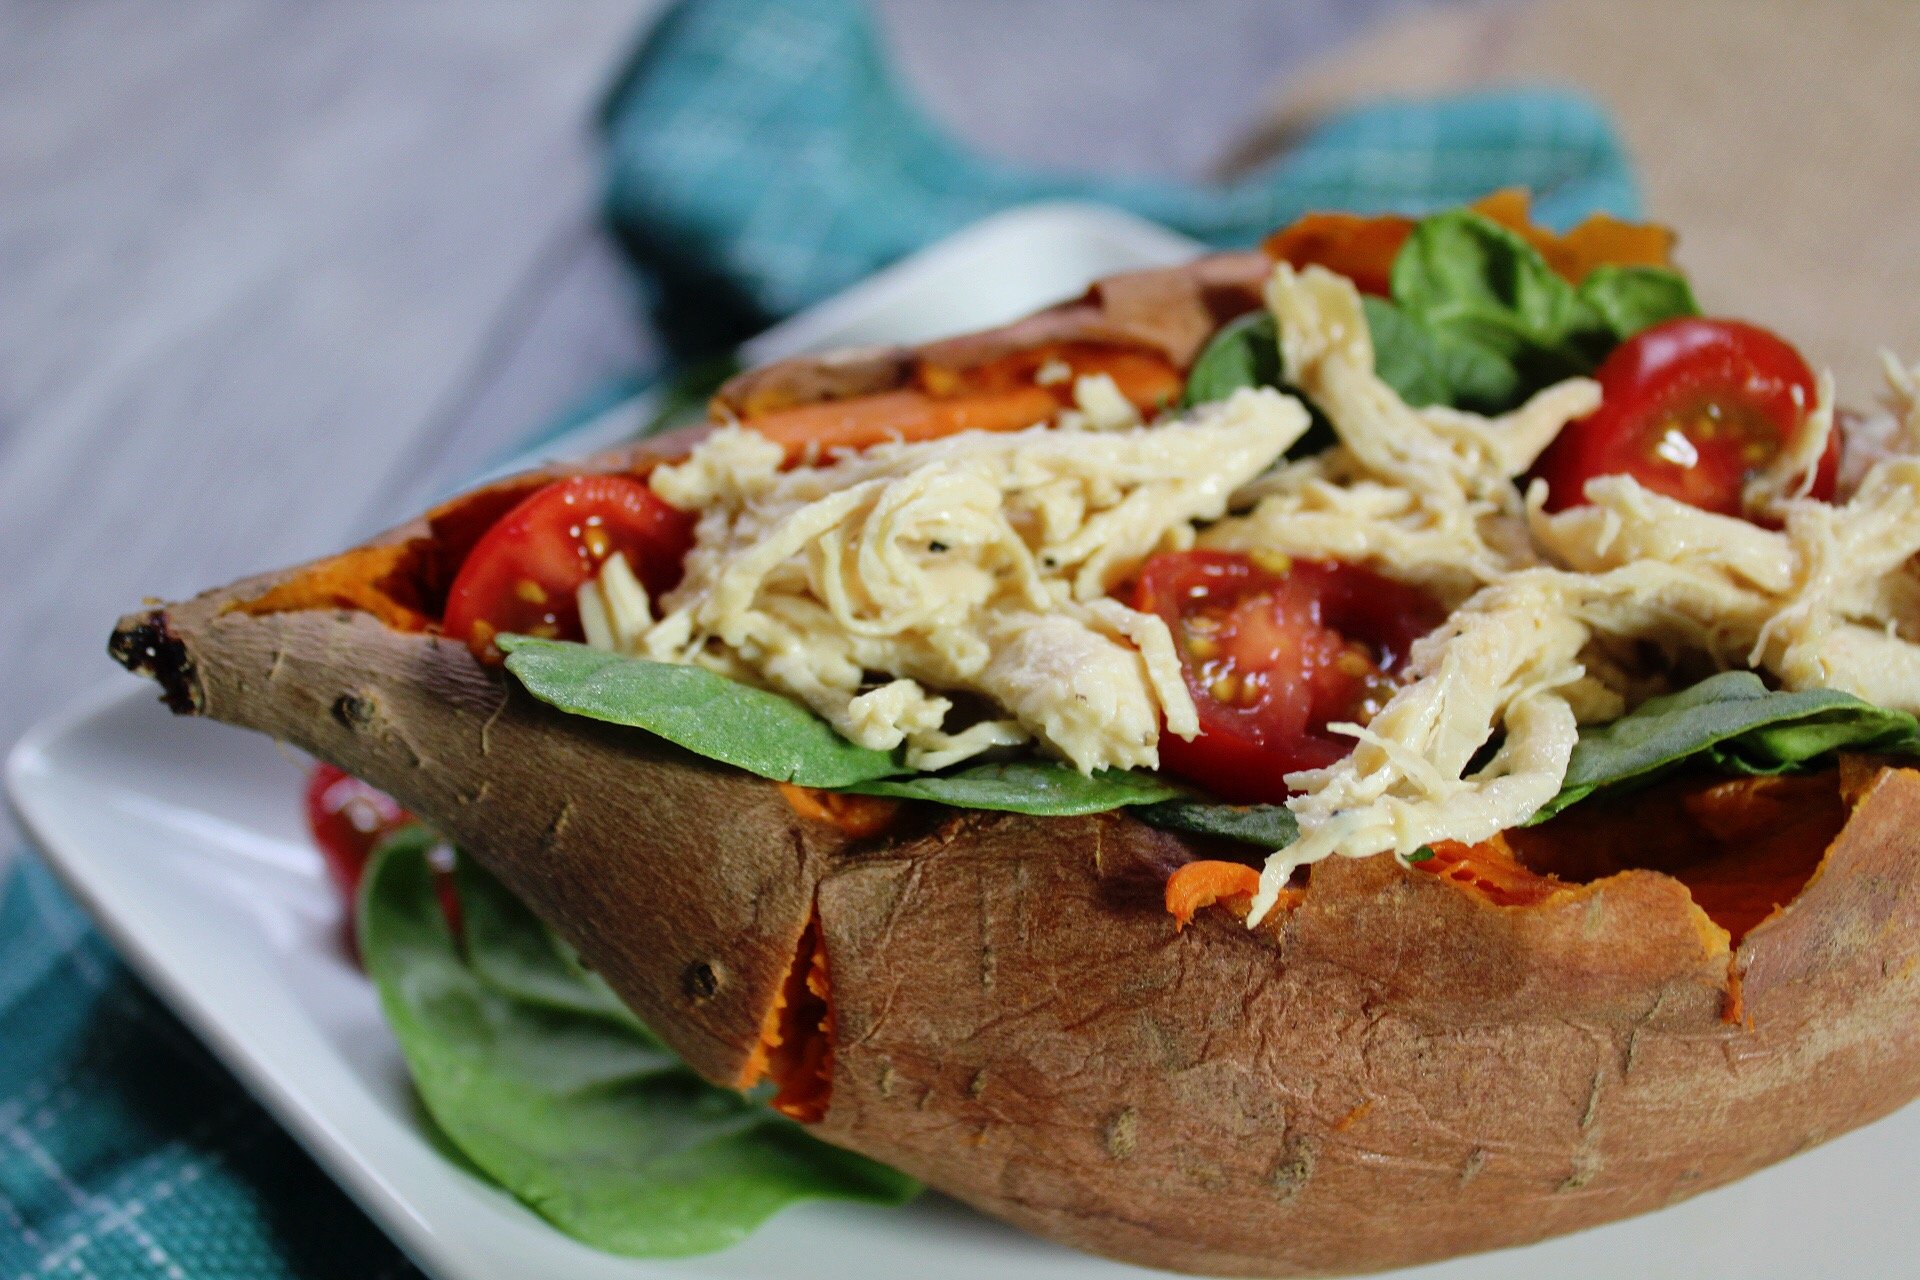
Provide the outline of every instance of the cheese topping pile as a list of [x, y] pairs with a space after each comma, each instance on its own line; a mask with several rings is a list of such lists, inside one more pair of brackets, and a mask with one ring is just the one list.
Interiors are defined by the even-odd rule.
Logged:
[[[1191, 738], [1199, 727], [1171, 636], [1161, 618], [1129, 609], [1107, 594], [1151, 554], [1192, 545], [1195, 523], [1224, 516], [1230, 495], [1270, 467], [1305, 430], [1310, 419], [1298, 401], [1271, 390], [1246, 390], [1170, 424], [1145, 427], [1105, 376], [1082, 379], [1070, 421], [1004, 434], [971, 432], [917, 444], [884, 444], [819, 465], [783, 470], [781, 448], [744, 427], [718, 429], [683, 463], [655, 471], [652, 486], [669, 503], [702, 513], [682, 584], [663, 599], [658, 623], [617, 636], [607, 603], [617, 592], [631, 620], [636, 584], [624, 565], [582, 597], [603, 642], [654, 660], [695, 663], [797, 697], [860, 745], [887, 751], [903, 744], [911, 767], [936, 770], [994, 748], [1031, 742], [1082, 770], [1156, 766], [1160, 728]], [[975, 695], [979, 706], [957, 707], [953, 695]]]
[[[1525, 821], [1560, 790], [1580, 723], [1610, 720], [1657, 689], [1626, 662], [1636, 644], [1770, 671], [1784, 688], [1836, 688], [1886, 706], [1920, 712], [1920, 581], [1911, 562], [1920, 548], [1920, 408], [1915, 376], [1899, 369], [1892, 378], [1901, 426], [1887, 435], [1879, 458], [1838, 506], [1804, 497], [1832, 424], [1832, 381], [1825, 377], [1802, 437], [1748, 487], [1748, 511], [1782, 522], [1780, 531], [1681, 504], [1620, 475], [1588, 482], [1588, 505], [1547, 516], [1544, 485], [1536, 481], [1522, 504], [1513, 483], [1557, 431], [1561, 412], [1587, 413], [1598, 390], [1583, 379], [1552, 386], [1504, 420], [1405, 406], [1376, 376], [1358, 296], [1349, 281], [1314, 267], [1299, 275], [1283, 264], [1269, 283], [1268, 303], [1280, 320], [1287, 369], [1332, 421], [1341, 446], [1262, 480], [1258, 506], [1205, 532], [1206, 546], [1278, 546], [1295, 554], [1337, 556], [1464, 598], [1444, 625], [1415, 645], [1407, 668], [1412, 680], [1366, 725], [1333, 726], [1358, 740], [1353, 754], [1325, 769], [1288, 775], [1302, 839], [1269, 858], [1250, 919], [1262, 919], [1297, 868], [1332, 855], [1406, 854], [1441, 839], [1477, 842]], [[1496, 733], [1502, 742], [1492, 759], [1467, 772]]]
[[1326, 768], [1287, 776], [1302, 838], [1269, 859], [1249, 923], [1262, 919], [1296, 868], [1330, 856], [1405, 855], [1438, 840], [1479, 841], [1527, 820], [1559, 791], [1581, 724], [1608, 721], [1662, 688], [1658, 673], [1638, 669], [1646, 652], [1766, 670], [1786, 689], [1836, 688], [1885, 706], [1920, 712], [1920, 374], [1888, 361], [1891, 417], [1851, 432], [1838, 503], [1806, 497], [1834, 421], [1832, 380], [1823, 377], [1802, 435], [1747, 486], [1747, 511], [1772, 527], [1689, 507], [1619, 475], [1589, 481], [1586, 505], [1547, 515], [1545, 484], [1515, 485], [1562, 428], [1599, 405], [1598, 384], [1569, 378], [1500, 418], [1405, 404], [1379, 376], [1359, 294], [1344, 276], [1279, 264], [1267, 287], [1289, 380], [1330, 419], [1339, 443], [1304, 461], [1281, 461], [1310, 421], [1300, 401], [1273, 390], [1247, 390], [1158, 426], [1144, 426], [1106, 378], [1083, 378], [1058, 425], [879, 447], [784, 471], [780, 447], [739, 426], [716, 430], [684, 463], [655, 471], [651, 484], [667, 502], [702, 513], [683, 583], [661, 601], [658, 622], [631, 571], [617, 558], [580, 594], [590, 642], [658, 660], [695, 663], [799, 698], [862, 746], [905, 749], [910, 765], [931, 771], [995, 748], [1031, 743], [1083, 770], [1156, 766], [1160, 728], [1190, 739], [1200, 727], [1167, 625], [1108, 596], [1152, 553], [1192, 546], [1353, 562], [1433, 592], [1453, 612], [1412, 650], [1405, 684], [1368, 723], [1330, 726], [1357, 740], [1352, 754]]

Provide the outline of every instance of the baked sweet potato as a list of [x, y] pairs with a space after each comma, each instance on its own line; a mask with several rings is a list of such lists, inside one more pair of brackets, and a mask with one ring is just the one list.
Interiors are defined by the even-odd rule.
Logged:
[[[666, 1042], [709, 1080], [735, 1085], [769, 1069], [812, 1130], [1035, 1233], [1114, 1258], [1196, 1272], [1277, 1276], [1370, 1271], [1535, 1240], [1655, 1208], [1723, 1183], [1880, 1116], [1920, 1093], [1920, 773], [1859, 759], [1800, 785], [1797, 832], [1742, 875], [1742, 842], [1766, 843], [1730, 800], [1669, 799], [1699, 820], [1690, 828], [1643, 794], [1610, 817], [1578, 810], [1495, 849], [1445, 849], [1415, 867], [1387, 858], [1324, 861], [1260, 929], [1245, 928], [1242, 877], [1213, 873], [1169, 915], [1168, 879], [1221, 849], [1126, 816], [1040, 818], [916, 806], [843, 824], [832, 809], [648, 737], [557, 713], [431, 627], [451, 564], [523, 484], [508, 481], [334, 560], [266, 576], [122, 619], [110, 646], [118, 661], [157, 680], [170, 707], [266, 732], [386, 789], [479, 860], [566, 938]], [[1179, 375], [1212, 325], [1248, 306], [1261, 263], [1235, 257], [1114, 285], [1004, 332], [909, 352], [779, 366], [722, 390], [718, 411], [753, 421], [849, 397], [972, 394], [995, 362], [1066, 342], [1145, 352]], [[683, 437], [596, 459], [594, 469], [636, 471], [684, 447]]]

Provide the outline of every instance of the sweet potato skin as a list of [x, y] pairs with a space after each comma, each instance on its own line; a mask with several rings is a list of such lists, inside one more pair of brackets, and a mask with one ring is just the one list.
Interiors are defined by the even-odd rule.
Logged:
[[1503, 908], [1382, 859], [1321, 864], [1277, 941], [1210, 912], [1177, 937], [1137, 870], [1178, 859], [1177, 840], [1122, 818], [961, 820], [935, 838], [827, 871], [819, 892], [840, 1033], [832, 1103], [820, 1131], [1037, 1233], [1133, 1262], [1231, 1275], [1311, 1275], [1376, 1270], [1535, 1240], [1659, 1207], [1738, 1177], [1890, 1111], [1920, 1092], [1920, 979], [1916, 979], [1920, 773], [1886, 770], [1864, 797], [1813, 887], [1741, 946], [1749, 1026], [1724, 1020], [1729, 955], [1677, 881], [1630, 871], [1535, 908]]
[[[1920, 1089], [1920, 772], [1884, 769], [1861, 786], [1853, 815], [1809, 888], [1733, 952], [1674, 879], [1630, 871], [1528, 908], [1502, 907], [1384, 859], [1322, 863], [1281, 929], [1250, 932], [1225, 913], [1205, 912], [1178, 935], [1160, 900], [1167, 874], [1203, 851], [1118, 813], [1070, 820], [945, 813], [859, 843], [797, 816], [772, 784], [709, 765], [645, 737], [566, 718], [530, 700], [448, 641], [332, 611], [252, 615], [228, 607], [275, 584], [269, 577], [122, 622], [122, 655], [158, 677], [174, 706], [272, 733], [387, 788], [486, 864], [572, 942], [667, 1041], [711, 1080], [735, 1081], [814, 910], [827, 952], [837, 1030], [831, 1103], [816, 1132], [1040, 1235], [1132, 1262], [1227, 1275], [1356, 1273], [1535, 1240], [1654, 1208], [1728, 1181], [1888, 1112]], [[1746, 1023], [1724, 1019], [1731, 972], [1741, 975]]]
[[754, 1044], [761, 1018], [790, 967], [822, 866], [846, 839], [827, 824], [802, 822], [773, 786], [640, 735], [591, 724], [552, 711], [473, 659], [463, 645], [431, 634], [394, 631], [367, 614], [316, 610], [255, 615], [231, 608], [301, 571], [243, 582], [177, 606], [124, 618], [114, 637], [116, 657], [160, 681], [170, 707], [257, 729], [352, 771], [389, 793], [496, 872], [594, 966], [649, 1025], [668, 1029], [677, 1052], [709, 1079], [733, 1084]]

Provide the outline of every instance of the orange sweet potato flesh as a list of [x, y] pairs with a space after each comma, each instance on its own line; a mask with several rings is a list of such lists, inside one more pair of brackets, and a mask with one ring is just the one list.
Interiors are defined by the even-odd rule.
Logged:
[[[1490, 194], [1469, 207], [1528, 240], [1560, 275], [1577, 284], [1598, 265], [1669, 266], [1675, 237], [1671, 231], [1659, 225], [1627, 223], [1604, 213], [1593, 214], [1563, 235], [1533, 224], [1529, 196], [1523, 189], [1507, 189]], [[1311, 213], [1268, 238], [1263, 247], [1270, 257], [1301, 267], [1318, 264], [1350, 277], [1364, 293], [1388, 294], [1392, 262], [1414, 227], [1414, 219], [1399, 215], [1360, 215], [1341, 213]]]
[[[1176, 931], [1184, 930], [1198, 911], [1217, 906], [1237, 920], [1248, 920], [1259, 884], [1260, 872], [1250, 865], [1229, 861], [1197, 860], [1178, 868], [1169, 878], [1163, 895], [1165, 908], [1174, 921]], [[1282, 889], [1269, 919], [1277, 923], [1304, 897], [1304, 890], [1289, 887]]]
[[824, 1116], [830, 1099], [834, 1030], [825, 953], [821, 945], [818, 917], [808, 923], [782, 986], [763, 1017], [759, 1037], [734, 1083], [737, 1088], [749, 1089], [769, 1079], [776, 1085], [770, 1104], [781, 1113], [800, 1122], [816, 1122]]
[[828, 824], [841, 833], [856, 838], [878, 835], [893, 824], [903, 806], [903, 802], [889, 798], [830, 791], [779, 782], [779, 790], [798, 816]]
[[[712, 403], [715, 417], [743, 421], [784, 442], [795, 455], [810, 442], [826, 447], [859, 447], [886, 438], [925, 439], [967, 427], [1013, 430], [1050, 411], [1031, 375], [1045, 362], [1059, 360], [1078, 373], [1108, 372], [1143, 412], [1175, 399], [1195, 355], [1223, 322], [1262, 305], [1261, 290], [1274, 261], [1323, 265], [1352, 277], [1364, 291], [1386, 294], [1392, 260], [1415, 224], [1408, 216], [1311, 213], [1268, 238], [1261, 252], [1217, 254], [1181, 267], [1131, 273], [1097, 282], [1085, 295], [1002, 328], [911, 348], [888, 347], [785, 360], [738, 376], [721, 388]], [[1533, 243], [1556, 270], [1576, 283], [1599, 264], [1668, 265], [1675, 237], [1663, 227], [1594, 215], [1563, 235], [1533, 225], [1525, 191], [1495, 191], [1472, 207]], [[1054, 384], [1054, 401], [1066, 404], [1071, 379]]]

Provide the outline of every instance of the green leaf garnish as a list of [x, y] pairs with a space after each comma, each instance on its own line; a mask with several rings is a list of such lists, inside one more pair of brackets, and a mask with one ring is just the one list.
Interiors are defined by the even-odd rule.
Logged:
[[1774, 774], [1804, 767], [1842, 750], [1904, 754], [1920, 752], [1920, 721], [1907, 712], [1882, 708], [1836, 690], [1770, 691], [1752, 671], [1731, 671], [1708, 678], [1679, 693], [1649, 700], [1627, 715], [1603, 727], [1581, 732], [1561, 790], [1531, 821], [1541, 822], [1600, 789], [1652, 781], [1685, 763], [1705, 763], [1732, 774]]
[[1148, 773], [1104, 769], [1090, 776], [1052, 761], [1018, 760], [974, 765], [949, 774], [928, 774], [862, 783], [844, 789], [857, 793], [939, 803], [959, 808], [1003, 811], [1042, 816], [1071, 816], [1095, 813], [1132, 805], [1149, 805], [1181, 794], [1179, 789]]
[[1261, 309], [1237, 317], [1221, 327], [1205, 345], [1190, 368], [1180, 405], [1184, 409], [1228, 398], [1235, 391], [1245, 388], [1282, 386], [1282, 365], [1276, 320], [1269, 310]]
[[1701, 313], [1686, 278], [1676, 272], [1658, 267], [1607, 265], [1596, 267], [1578, 287], [1579, 296], [1595, 310], [1617, 341], [1622, 341], [1653, 325], [1681, 316], [1696, 316]]
[[572, 642], [503, 634], [496, 643], [507, 654], [506, 667], [536, 698], [568, 713], [650, 732], [690, 751], [767, 778], [820, 788], [839, 788], [908, 772], [895, 753], [872, 750], [848, 741], [816, 714], [792, 699], [734, 681], [698, 667], [637, 659]]
[[1534, 248], [1515, 233], [1471, 211], [1458, 210], [1422, 219], [1397, 255], [1391, 273], [1392, 302], [1365, 300], [1380, 376], [1412, 405], [1443, 404], [1484, 413], [1505, 412], [1554, 381], [1591, 372], [1619, 342], [1656, 323], [1699, 312], [1688, 284], [1678, 273], [1659, 268], [1602, 266], [1576, 287], [1557, 274]]
[[1299, 828], [1294, 815], [1282, 805], [1258, 805], [1240, 806], [1190, 799], [1179, 799], [1146, 805], [1132, 812], [1134, 816], [1151, 825], [1176, 832], [1248, 844], [1271, 850], [1282, 849], [1299, 838]]
[[[1668, 269], [1639, 266], [1598, 266], [1577, 288], [1555, 272], [1540, 253], [1518, 235], [1472, 211], [1457, 210], [1421, 220], [1392, 264], [1391, 298], [1363, 297], [1379, 376], [1411, 406], [1445, 405], [1490, 414], [1508, 411], [1554, 381], [1591, 372], [1615, 345], [1655, 323], [1700, 312], [1685, 278]], [[1274, 317], [1263, 309], [1228, 322], [1205, 344], [1189, 372], [1181, 408], [1221, 400], [1243, 387], [1287, 387]], [[1315, 430], [1288, 454], [1298, 457], [1334, 442], [1317, 409]]]
[[1497, 352], [1453, 330], [1420, 324], [1387, 299], [1367, 296], [1361, 300], [1375, 350], [1375, 372], [1411, 407], [1442, 405], [1466, 408], [1508, 405], [1520, 399], [1521, 376], [1511, 361]]
[[498, 639], [508, 668], [535, 697], [565, 712], [651, 732], [692, 752], [773, 779], [812, 787], [935, 802], [957, 807], [1053, 816], [1085, 814], [1168, 799], [1182, 792], [1151, 774], [1105, 769], [1090, 777], [1055, 762], [1032, 760], [979, 764], [946, 774], [914, 774], [897, 754], [863, 748], [841, 737], [828, 723], [794, 700], [695, 667], [636, 659], [569, 642], [506, 634]]
[[705, 419], [708, 403], [723, 385], [744, 367], [737, 351], [705, 359], [680, 369], [664, 382], [657, 398], [653, 414], [634, 434], [633, 439], [644, 439], [677, 427], [692, 425]]
[[[1237, 317], [1218, 330], [1201, 351], [1190, 370], [1179, 407], [1183, 410], [1226, 399], [1240, 389], [1271, 387], [1299, 396], [1299, 392], [1285, 381], [1276, 320], [1271, 313], [1263, 309]], [[1307, 430], [1286, 452], [1287, 458], [1298, 458], [1321, 452], [1338, 442], [1331, 423], [1314, 404], [1301, 397], [1312, 419]]]
[[437, 900], [427, 856], [435, 837], [416, 827], [396, 835], [376, 856], [362, 884], [359, 913], [361, 953], [428, 1114], [460, 1154], [558, 1228], [590, 1246], [629, 1256], [684, 1256], [731, 1246], [788, 1203], [815, 1198], [898, 1204], [915, 1194], [918, 1184], [893, 1170], [820, 1142], [745, 1096], [704, 1083], [633, 1020], [603, 1008], [606, 991], [581, 982], [571, 960], [513, 897], [465, 858], [456, 873], [466, 932], [465, 954], [452, 936]]

